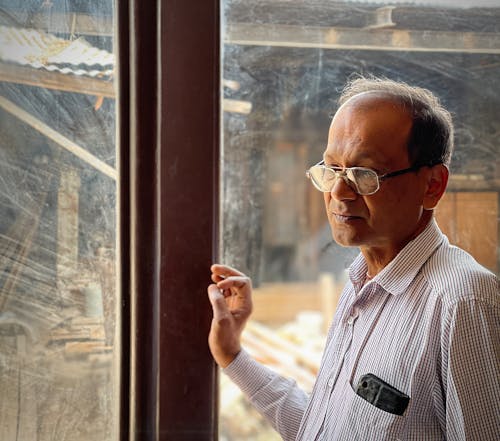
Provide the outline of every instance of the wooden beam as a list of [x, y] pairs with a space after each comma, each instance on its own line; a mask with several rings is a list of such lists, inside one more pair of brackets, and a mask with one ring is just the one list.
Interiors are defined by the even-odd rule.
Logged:
[[241, 23], [239, 24], [229, 24], [225, 33], [224, 43], [229, 44], [267, 46], [357, 50], [413, 51], [424, 52], [484, 53], [491, 54], [500, 54], [500, 35], [495, 33], [462, 32], [386, 29], [338, 28], [267, 24], [253, 24]]
[[111, 98], [115, 97], [114, 81], [107, 81], [90, 77], [65, 74], [58, 72], [52, 72], [42, 69], [5, 63], [0, 63], [0, 81], [9, 82], [52, 89]]
[[43, 122], [19, 107], [4, 97], [0, 96], [0, 107], [13, 115], [62, 147], [96, 169], [100, 171], [114, 180], [117, 180], [117, 173], [115, 169], [99, 159], [83, 148], [79, 146], [53, 129]]
[[[4, 63], [0, 63], [0, 81], [26, 85], [83, 94], [92, 95], [114, 99], [116, 95], [114, 86], [114, 82], [96, 79], [95, 78], [64, 74], [57, 72], [52, 72], [35, 68]], [[250, 113], [252, 106], [251, 102], [228, 99], [223, 99], [223, 110], [227, 112], [233, 112], [245, 114]]]
[[52, 11], [49, 13], [37, 13], [33, 14], [31, 21], [24, 25], [38, 29], [47, 31], [51, 33], [62, 33], [80, 35], [109, 36], [113, 36], [113, 16], [99, 16], [82, 13], [64, 13]]

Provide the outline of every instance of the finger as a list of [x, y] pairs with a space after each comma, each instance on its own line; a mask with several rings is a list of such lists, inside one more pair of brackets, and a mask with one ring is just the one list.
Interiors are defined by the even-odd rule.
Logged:
[[212, 274], [211, 277], [212, 281], [217, 284], [219, 282], [226, 279], [227, 278], [231, 276], [227, 275], [217, 274]]
[[218, 288], [224, 290], [232, 288], [242, 288], [249, 285], [250, 284], [250, 280], [248, 277], [244, 276], [230, 276], [218, 282], [217, 285]]
[[207, 290], [209, 299], [212, 306], [214, 318], [217, 320], [229, 314], [229, 310], [224, 297], [219, 288], [215, 284], [209, 285]]
[[212, 272], [211, 278], [214, 283], [217, 283], [225, 279], [226, 277], [226, 276], [213, 273]]
[[230, 276], [245, 276], [245, 274], [232, 267], [227, 265], [217, 264], [212, 264], [211, 269], [212, 273], [218, 276], [223, 276], [221, 277], [226, 278]]

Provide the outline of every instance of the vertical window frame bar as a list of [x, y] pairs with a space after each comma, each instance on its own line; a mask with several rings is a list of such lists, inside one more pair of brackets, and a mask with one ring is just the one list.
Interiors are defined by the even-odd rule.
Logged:
[[[206, 287], [209, 282], [209, 266], [217, 254], [218, 221], [220, 76], [219, 67], [219, 2], [213, 0], [196, 4], [171, 0], [150, 3], [133, 0], [129, 2], [116, 2], [118, 61], [118, 94], [119, 186], [118, 190], [120, 254], [119, 275], [121, 328], [119, 407], [119, 439], [124, 440], [217, 440], [218, 402], [217, 370], [207, 347], [207, 336], [211, 320], [211, 310], [206, 294]], [[186, 172], [195, 171], [189, 180]]]
[[159, 31], [161, 72], [159, 86], [161, 124], [160, 133], [161, 155], [161, 248], [162, 264], [160, 286], [160, 372], [159, 387], [160, 407], [159, 412], [160, 440], [201, 441], [217, 439], [218, 416], [217, 401], [218, 393], [217, 370], [209, 351], [207, 341], [212, 315], [205, 289], [210, 281], [210, 265], [216, 257], [219, 197], [220, 79], [220, 53], [219, 0], [208, 0], [196, 3], [168, 0], [161, 2]]

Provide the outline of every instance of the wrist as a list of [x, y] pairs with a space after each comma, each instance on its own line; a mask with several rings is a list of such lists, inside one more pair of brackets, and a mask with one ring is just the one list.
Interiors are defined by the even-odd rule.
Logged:
[[242, 348], [237, 348], [239, 349], [235, 351], [230, 353], [221, 354], [214, 358], [217, 364], [223, 369], [227, 368], [235, 359], [240, 352]]

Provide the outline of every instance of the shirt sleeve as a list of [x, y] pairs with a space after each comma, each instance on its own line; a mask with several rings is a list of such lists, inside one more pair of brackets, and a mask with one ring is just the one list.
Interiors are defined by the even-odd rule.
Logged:
[[246, 351], [242, 350], [230, 365], [222, 370], [242, 391], [248, 398], [252, 404], [272, 425], [285, 441], [295, 440], [308, 400], [307, 394], [297, 386], [296, 382], [281, 376], [252, 359]]
[[500, 440], [500, 406], [498, 405], [500, 394], [500, 309], [498, 305], [474, 299], [457, 301], [449, 310], [445, 322], [443, 357], [443, 376], [446, 399], [446, 428], [447, 440]]

